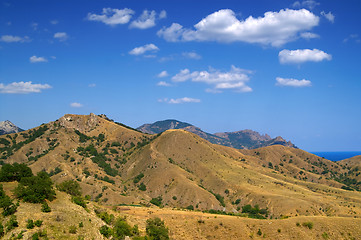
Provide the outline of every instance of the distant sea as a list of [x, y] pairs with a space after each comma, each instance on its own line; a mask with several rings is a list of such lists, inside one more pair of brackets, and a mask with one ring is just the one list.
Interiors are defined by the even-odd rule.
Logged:
[[352, 151], [350, 152], [311, 152], [311, 153], [316, 155], [320, 157], [324, 157], [326, 159], [333, 161], [337, 161], [353, 157], [359, 155], [361, 155], [361, 151]]

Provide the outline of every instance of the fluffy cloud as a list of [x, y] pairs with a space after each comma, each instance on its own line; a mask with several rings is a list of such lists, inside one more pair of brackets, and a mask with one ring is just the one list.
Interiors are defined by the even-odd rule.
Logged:
[[32, 63], [47, 62], [48, 60], [46, 58], [42, 57], [38, 57], [34, 55], [35, 56], [30, 57], [29, 61]]
[[285, 49], [279, 52], [279, 59], [280, 63], [284, 64], [289, 63], [294, 64], [298, 64], [303, 63], [309, 61], [315, 62], [319, 62], [325, 60], [330, 60], [332, 59], [332, 55], [326, 53], [320, 50], [316, 49], [310, 50], [312, 49], [307, 49], [289, 50]]
[[121, 9], [103, 8], [102, 13], [103, 14], [96, 14], [88, 13], [87, 20], [92, 21], [97, 21], [102, 22], [105, 24], [113, 26], [120, 24], [125, 24], [129, 22], [134, 12], [133, 10], [127, 8]]
[[60, 22], [57, 20], [51, 20], [50, 23], [54, 25], [58, 24]]
[[19, 94], [38, 93], [40, 93], [42, 90], [51, 88], [51, 86], [47, 84], [33, 84], [30, 80], [29, 82], [25, 82], [21, 81], [22, 82], [15, 82], [6, 85], [2, 83], [0, 83], [0, 93]]
[[136, 20], [132, 21], [132, 23], [128, 26], [131, 28], [145, 29], [153, 27], [157, 24], [155, 24], [156, 17], [156, 13], [153, 9], [153, 11], [144, 10], [141, 16]]
[[312, 10], [314, 8], [319, 5], [321, 4], [313, 0], [305, 0], [301, 2], [299, 1], [297, 1], [292, 4], [292, 7], [297, 8], [305, 7]]
[[167, 71], [163, 71], [156, 76], [159, 78], [161, 78], [169, 76], [169, 75]]
[[212, 88], [206, 90], [209, 92], [219, 92], [222, 90], [233, 89], [239, 92], [251, 92], [253, 89], [246, 85], [249, 80], [250, 79], [248, 75], [252, 72], [247, 70], [242, 69], [232, 66], [230, 71], [226, 72], [222, 72], [218, 70], [214, 69], [210, 69], [209, 71], [196, 71], [192, 72], [188, 69], [182, 69], [179, 73], [172, 77], [172, 82], [184, 82], [190, 80], [193, 82], [201, 82], [206, 84], [212, 86]]
[[250, 43], [256, 43], [275, 46], [280, 46], [297, 38], [299, 33], [309, 30], [318, 25], [319, 21], [319, 17], [305, 9], [296, 10], [286, 9], [275, 12], [266, 12], [263, 17], [255, 18], [251, 16], [244, 20], [238, 20], [235, 13], [229, 9], [223, 9], [209, 15], [203, 19], [194, 26], [195, 30], [188, 29], [177, 23], [173, 23], [169, 28], [164, 27], [157, 33], [159, 37], [163, 37], [165, 40], [173, 42], [178, 41], [204, 41], [233, 42], [238, 41]]
[[175, 104], [190, 103], [198, 103], [202, 101], [199, 99], [192, 98], [186, 97], [182, 97], [184, 98], [170, 99], [166, 99], [168, 98], [162, 99], [157, 100], [160, 102], [163, 102], [171, 104]]
[[294, 79], [292, 78], [285, 78], [277, 77], [276, 80], [276, 85], [278, 86], [295, 87], [308, 87], [312, 86], [311, 81], [303, 79], [301, 80]]
[[141, 55], [145, 53], [146, 52], [150, 51], [155, 52], [159, 51], [159, 49], [156, 45], [152, 44], [146, 44], [146, 45], [138, 47], [135, 48], [130, 51], [129, 54], [134, 55]]
[[331, 12], [327, 13], [326, 14], [323, 10], [321, 13], [322, 17], [323, 16], [329, 21], [332, 23], [334, 23], [335, 17]]
[[164, 81], [161, 81], [157, 83], [157, 86], [162, 86], [167, 87], [171, 86], [171, 84]]
[[162, 10], [159, 15], [159, 19], [163, 19], [167, 17], [167, 14], [165, 10]]
[[65, 32], [58, 32], [56, 33], [55, 33], [53, 37], [56, 39], [58, 39], [60, 41], [66, 41], [68, 38], [69, 37], [67, 33]]
[[10, 35], [3, 35], [2, 37], [1, 35], [0, 41], [3, 42], [9, 43], [16, 42], [23, 42], [30, 41], [29, 37], [25, 36], [25, 37], [14, 36]]
[[310, 32], [304, 32], [300, 34], [301, 37], [305, 39], [312, 39], [319, 38], [321, 37], [317, 34]]
[[183, 52], [182, 55], [183, 57], [191, 59], [195, 59], [198, 60], [202, 58], [200, 55], [195, 52]]
[[74, 108], [79, 108], [83, 107], [83, 104], [76, 102], [74, 102], [69, 105]]

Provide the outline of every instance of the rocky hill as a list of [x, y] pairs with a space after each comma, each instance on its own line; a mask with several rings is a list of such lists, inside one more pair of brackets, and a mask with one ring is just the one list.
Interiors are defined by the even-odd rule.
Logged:
[[[312, 216], [327, 217], [320, 225], [324, 226], [336, 219], [330, 217], [350, 219], [361, 217], [361, 192], [356, 191], [361, 184], [355, 177], [361, 175], [359, 171], [341, 164], [324, 159], [299, 149], [276, 145], [249, 150], [241, 150], [211, 143], [191, 132], [181, 129], [168, 130], [160, 134], [147, 134], [136, 131], [122, 124], [115, 122], [103, 116], [91, 115], [74, 115], [68, 114], [55, 121], [45, 124], [33, 129], [0, 137], [0, 156], [1, 164], [10, 163], [24, 163], [30, 167], [34, 173], [45, 170], [56, 184], [69, 180], [74, 180], [80, 184], [83, 195], [89, 195], [89, 199], [104, 206], [135, 205], [142, 208], [127, 208], [133, 214], [139, 216], [149, 216], [149, 208], [165, 207], [165, 212], [159, 212], [163, 216], [174, 216], [169, 218], [165, 217], [168, 222], [180, 226], [174, 219], [181, 219], [182, 213], [173, 212], [172, 208], [204, 211], [212, 213], [271, 219], [296, 218], [289, 223]], [[176, 239], [185, 239], [176, 227], [173, 233], [177, 232]], [[203, 219], [206, 213], [195, 213], [196, 218]], [[224, 223], [229, 221], [222, 217]], [[245, 230], [252, 231], [256, 234], [257, 230]]]
[[24, 130], [18, 127], [14, 124], [11, 122], [7, 120], [5, 121], [1, 121], [0, 124], [0, 135], [8, 134], [12, 133], [16, 133], [24, 131]]
[[166, 120], [162, 121], [158, 121], [152, 124], [145, 124], [137, 128], [139, 130], [145, 133], [153, 134], [157, 134], [165, 131], [171, 129], [181, 129], [186, 130], [195, 134], [203, 138], [212, 143], [235, 148], [240, 149], [254, 149], [256, 148], [274, 145], [284, 145], [282, 146], [297, 148], [291, 141], [286, 141], [281, 137], [271, 138], [268, 134], [262, 135], [256, 131], [248, 130], [243, 130], [235, 132], [226, 132], [211, 134], [203, 131], [199, 128], [192, 125], [188, 123], [182, 122], [175, 120]]

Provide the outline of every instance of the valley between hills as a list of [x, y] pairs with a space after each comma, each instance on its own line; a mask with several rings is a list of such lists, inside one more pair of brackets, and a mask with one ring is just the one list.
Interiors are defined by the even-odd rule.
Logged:
[[[106, 225], [110, 229], [115, 223], [103, 216], [123, 217], [131, 226], [138, 225], [139, 237], [134, 234], [133, 239], [168, 239], [143, 236], [148, 233], [147, 220], [156, 217], [162, 219], [169, 232], [169, 239], [361, 239], [361, 160], [358, 156], [338, 162], [332, 162], [297, 148], [290, 142], [265, 138], [271, 145], [252, 149], [240, 149], [230, 141], [234, 135], [217, 134], [203, 138], [193, 132], [201, 130], [191, 126], [183, 126], [178, 129], [146, 133], [142, 132], [146, 126], [134, 129], [109, 119], [104, 115], [76, 115], [68, 114], [56, 120], [26, 131], [0, 136], [0, 154], [1, 164], [26, 164], [34, 174], [46, 171], [54, 185], [55, 199], [45, 201], [53, 211], [46, 213], [41, 211], [42, 203], [31, 203], [21, 200], [16, 192], [22, 181], [3, 181], [4, 192], [14, 203], [19, 202], [15, 213], [18, 223], [18, 227], [4, 231], [4, 239], [13, 239], [21, 233], [24, 239], [31, 239], [37, 231], [46, 230], [45, 236], [38, 234], [40, 239], [106, 239], [99, 229]], [[62, 191], [61, 183], [72, 181], [79, 185], [81, 204], [72, 196]], [[32, 229], [27, 228], [27, 221], [30, 217], [44, 221], [41, 227]], [[1, 225], [6, 226], [12, 216], [0, 216]], [[286, 146], [277, 144], [277, 141], [286, 142]], [[216, 141], [229, 141], [222, 145]], [[210, 142], [209, 137], [214, 139], [215, 143]], [[72, 232], [69, 227], [75, 227]]]

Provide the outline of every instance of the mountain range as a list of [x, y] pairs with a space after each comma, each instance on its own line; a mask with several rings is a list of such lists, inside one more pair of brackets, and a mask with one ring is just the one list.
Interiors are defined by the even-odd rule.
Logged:
[[24, 130], [18, 127], [14, 124], [8, 120], [4, 121], [1, 121], [0, 124], [0, 135], [8, 134], [12, 133], [16, 133], [24, 131]]
[[224, 132], [212, 134], [202, 131], [200, 128], [187, 123], [176, 120], [165, 120], [163, 121], [158, 121], [154, 123], [150, 124], [145, 124], [137, 128], [139, 130], [145, 133], [152, 134], [158, 134], [167, 130], [172, 129], [182, 129], [193, 133], [199, 136], [212, 143], [235, 148], [240, 149], [252, 149], [274, 145], [284, 145], [282, 146], [297, 148], [291, 141], [286, 141], [281, 137], [271, 138], [268, 134], [262, 135], [256, 131], [248, 130], [244, 130], [233, 132]]
[[[279, 145], [275, 145], [253, 149], [239, 149], [212, 143], [188, 130], [195, 127], [191, 125], [172, 120], [150, 129], [158, 129], [158, 134], [144, 133], [120, 123], [113, 122], [104, 115], [79, 115], [67, 114], [57, 120], [22, 132], [0, 136], [0, 163], [23, 163], [30, 167], [34, 173], [44, 171], [48, 173], [56, 185], [68, 180], [73, 180], [79, 183], [83, 195], [88, 195], [89, 201], [94, 203], [94, 208], [116, 209], [120, 206], [127, 205], [123, 210], [113, 213], [121, 216], [125, 214], [145, 231], [145, 218], [156, 212], [166, 219], [174, 239], [220, 239], [234, 228], [234, 239], [248, 237], [261, 228], [272, 238], [291, 239], [296, 233], [299, 239], [318, 239], [323, 231], [337, 239], [344, 235], [359, 236], [361, 231], [357, 224], [361, 224], [361, 178], [360, 158], [356, 157], [338, 162], [333, 162], [296, 148]], [[241, 216], [254, 216], [249, 212], [256, 211], [257, 217], [267, 219], [267, 222], [242, 220], [243, 218], [228, 216], [216, 219], [211, 215], [200, 211]], [[300, 226], [300, 222], [314, 222], [316, 231]], [[213, 136], [222, 140], [232, 135], [217, 134]], [[192, 212], [186, 215], [174, 209], [187, 209]], [[30, 216], [33, 208], [29, 207], [25, 215]], [[246, 223], [243, 230], [236, 230], [242, 223]], [[49, 226], [48, 234], [52, 234], [55, 230]], [[60, 212], [56, 212], [53, 217], [62, 216]], [[178, 129], [162, 130], [170, 126]], [[54, 224], [65, 223], [54, 220]], [[210, 225], [214, 231], [208, 231]]]

